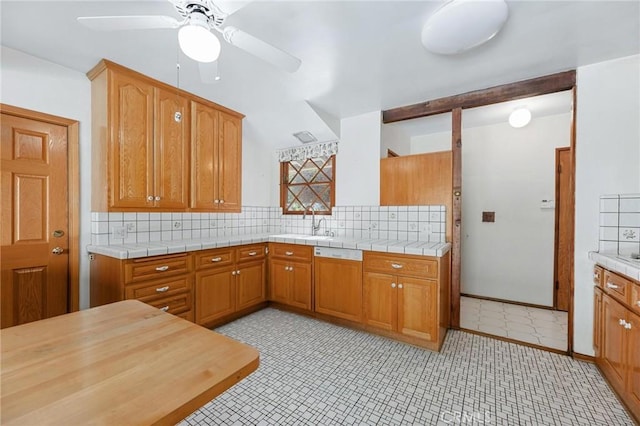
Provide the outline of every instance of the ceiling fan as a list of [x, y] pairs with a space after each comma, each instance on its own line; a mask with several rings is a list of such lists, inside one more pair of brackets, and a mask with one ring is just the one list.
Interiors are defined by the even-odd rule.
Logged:
[[78, 17], [78, 22], [94, 30], [105, 31], [148, 29], [178, 29], [178, 39], [181, 50], [189, 57], [201, 63], [211, 63], [217, 60], [221, 49], [220, 42], [211, 29], [221, 34], [225, 41], [275, 66], [292, 73], [298, 70], [301, 64], [301, 60], [280, 49], [257, 38], [233, 26], [223, 26], [227, 17], [249, 2], [229, 2], [221, 1], [219, 6], [214, 4], [212, 0], [167, 0], [174, 5], [182, 20], [168, 16], [156, 15]]

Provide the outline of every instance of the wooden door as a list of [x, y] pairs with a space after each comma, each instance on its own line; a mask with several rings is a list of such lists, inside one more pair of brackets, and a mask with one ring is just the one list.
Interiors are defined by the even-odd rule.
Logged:
[[239, 274], [236, 277], [237, 302], [236, 307], [237, 311], [260, 303], [266, 301], [265, 282], [265, 268], [264, 261], [246, 263], [238, 267]]
[[365, 272], [363, 279], [363, 290], [364, 296], [363, 300], [364, 310], [364, 323], [371, 326], [386, 330], [393, 331], [397, 330], [397, 294], [395, 277], [391, 275], [371, 272]]
[[437, 338], [437, 332], [439, 327], [437, 298], [438, 286], [436, 281], [427, 280], [400, 276], [398, 279], [398, 331], [403, 334], [434, 342]]
[[219, 124], [218, 157], [218, 193], [220, 202], [218, 206], [219, 210], [240, 212], [241, 206], [241, 166], [241, 152], [242, 148], [241, 131], [241, 121], [237, 118], [226, 113], [220, 112], [218, 120]]
[[235, 268], [229, 267], [222, 267], [196, 273], [196, 293], [195, 297], [196, 303], [196, 324], [204, 324], [233, 313], [235, 310], [235, 278], [232, 274]]
[[625, 337], [627, 330], [619, 323], [620, 319], [626, 318], [626, 310], [621, 304], [605, 294], [603, 297], [603, 315], [602, 319], [604, 324], [602, 339], [602, 352], [603, 362], [602, 366], [607, 370], [610, 383], [618, 392], [623, 392], [625, 387], [626, 371], [624, 364], [626, 346]]
[[191, 185], [190, 204], [192, 210], [203, 211], [210, 211], [218, 208], [214, 201], [217, 196], [217, 174], [218, 170], [217, 157], [218, 112], [212, 108], [196, 102], [191, 102], [191, 177]]
[[311, 272], [311, 264], [305, 263], [292, 263], [290, 267], [290, 295], [289, 304], [306, 310], [311, 310], [312, 305], [311, 294], [312, 275]]
[[571, 293], [570, 285], [571, 275], [571, 246], [573, 239], [573, 220], [571, 204], [571, 150], [568, 148], [556, 148], [556, 199], [555, 222], [555, 243], [554, 272], [555, 278], [554, 305], [557, 310], [566, 311], [569, 309]]
[[337, 317], [359, 322], [362, 320], [362, 262], [316, 257], [314, 263], [315, 311]]
[[189, 162], [189, 132], [190, 128], [189, 113], [189, 104], [187, 99], [167, 90], [156, 89], [155, 97], [154, 166], [155, 171], [154, 178], [154, 187], [155, 207], [166, 209], [185, 210], [188, 206]]
[[284, 261], [273, 259], [270, 263], [269, 268], [270, 280], [269, 278], [270, 288], [270, 300], [281, 303], [288, 303], [289, 299], [289, 283], [290, 279], [289, 264]]
[[2, 231], [1, 244], [1, 328], [7, 327], [63, 314], [68, 311], [69, 263], [68, 194], [67, 127], [14, 116], [3, 113], [1, 117], [1, 227]]
[[110, 209], [130, 208], [143, 209], [153, 207], [156, 194], [154, 192], [154, 153], [153, 149], [154, 141], [153, 135], [154, 127], [153, 121], [154, 109], [154, 90], [153, 86], [129, 76], [121, 74], [111, 73], [111, 78], [109, 86], [109, 112], [112, 119], [110, 132], [111, 136], [110, 153], [112, 160], [110, 178]]
[[632, 407], [632, 411], [636, 413], [640, 413], [640, 327], [640, 315], [630, 313], [629, 316], [630, 329], [626, 330], [628, 342], [628, 392]]

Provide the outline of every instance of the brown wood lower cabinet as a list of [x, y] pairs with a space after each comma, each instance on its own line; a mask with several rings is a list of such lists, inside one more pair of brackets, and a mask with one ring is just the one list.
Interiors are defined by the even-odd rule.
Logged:
[[100, 255], [94, 255], [91, 264], [91, 286], [90, 290], [92, 307], [127, 299], [137, 299], [168, 312], [192, 321], [194, 320], [193, 299], [193, 263], [191, 255], [186, 253], [170, 255], [156, 256], [135, 259], [122, 260]]
[[449, 323], [449, 282], [448, 278], [449, 264], [448, 254], [441, 258], [434, 258], [421, 256], [401, 255], [365, 252], [364, 257], [363, 294], [364, 325], [407, 337], [410, 342], [438, 350], [444, 340]]
[[276, 243], [269, 243], [270, 258], [269, 265], [270, 300], [282, 304], [309, 311], [312, 309], [312, 247], [292, 244]]
[[201, 251], [196, 254], [195, 292], [196, 296], [196, 323], [203, 325], [210, 325], [232, 315], [237, 312], [250, 308], [266, 301], [265, 280], [265, 244], [225, 248]]
[[[611, 385], [636, 419], [640, 422], [640, 306], [634, 298], [635, 292], [640, 292], [640, 284], [631, 280], [604, 270], [604, 291], [596, 286], [594, 300], [594, 345], [596, 362]], [[597, 269], [594, 275], [594, 281], [598, 273]]]

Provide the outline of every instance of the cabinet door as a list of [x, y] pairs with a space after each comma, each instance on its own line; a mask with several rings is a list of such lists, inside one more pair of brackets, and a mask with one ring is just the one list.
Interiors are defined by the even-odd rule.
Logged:
[[619, 303], [609, 296], [605, 294], [603, 297], [603, 302], [602, 319], [604, 323], [602, 341], [603, 368], [607, 371], [609, 380], [613, 387], [620, 392], [624, 392], [626, 369], [624, 365], [625, 349], [626, 351], [625, 340], [627, 330], [619, 323], [621, 319], [625, 319], [627, 314], [626, 309]]
[[287, 262], [274, 259], [270, 263], [269, 271], [270, 277], [269, 281], [270, 285], [270, 300], [282, 303], [288, 303], [289, 299], [289, 285], [290, 277], [289, 266]]
[[636, 415], [640, 414], [640, 329], [640, 315], [629, 313], [629, 321], [631, 325], [631, 329], [626, 330], [628, 342], [628, 391], [630, 404], [630, 407]]
[[260, 303], [266, 301], [265, 287], [264, 260], [257, 262], [253, 262], [241, 265], [238, 269], [239, 273], [236, 277], [237, 302], [236, 307], [237, 311]]
[[212, 108], [193, 101], [191, 107], [191, 197], [190, 205], [193, 210], [208, 211], [217, 209], [217, 204], [213, 201], [217, 199], [217, 174], [218, 170], [217, 155], [218, 112]]
[[111, 78], [109, 86], [109, 111], [111, 119], [110, 140], [111, 169], [108, 174], [110, 178], [109, 185], [109, 208], [149, 208], [153, 206], [154, 186], [153, 118], [154, 108], [154, 90], [153, 86], [126, 75], [111, 73]]
[[391, 275], [371, 272], [366, 272], [364, 275], [363, 285], [364, 289], [364, 324], [391, 331], [397, 330], [397, 294], [395, 277]]
[[329, 258], [316, 257], [314, 261], [314, 271], [315, 311], [337, 317], [359, 322], [362, 320], [362, 262], [340, 260]]
[[233, 313], [235, 310], [235, 277], [232, 273], [234, 269], [229, 267], [201, 271], [196, 273], [196, 323], [200, 324], [204, 324]]
[[155, 130], [154, 134], [155, 142], [155, 202], [156, 207], [185, 210], [188, 206], [188, 198], [189, 161], [188, 157], [189, 149], [189, 121], [188, 100], [172, 92], [156, 88], [155, 105]]
[[289, 304], [293, 306], [308, 310], [311, 310], [311, 285], [312, 281], [311, 264], [305, 263], [292, 263], [290, 268], [290, 293]]
[[218, 206], [219, 210], [240, 212], [241, 206], [241, 153], [242, 149], [241, 130], [241, 120], [226, 113], [220, 112], [218, 117], [219, 129], [218, 152], [218, 194], [220, 202]]
[[412, 336], [431, 341], [436, 341], [438, 328], [437, 295], [438, 286], [436, 281], [426, 280], [399, 276], [398, 281], [398, 331], [403, 334]]
[[601, 353], [602, 331], [603, 324], [602, 317], [602, 296], [603, 294], [599, 287], [594, 287], [594, 313], [593, 336], [593, 345], [596, 359], [600, 359], [602, 355]]

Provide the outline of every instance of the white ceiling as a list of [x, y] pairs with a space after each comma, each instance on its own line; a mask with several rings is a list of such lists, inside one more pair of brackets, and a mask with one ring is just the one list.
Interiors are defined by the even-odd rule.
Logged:
[[[212, 84], [202, 84], [196, 64], [179, 53], [176, 30], [125, 31], [106, 33], [92, 31], [75, 22], [78, 16], [152, 14], [178, 16], [167, 0], [125, 1], [13, 1], [1, 0], [1, 44], [85, 73], [102, 58], [106, 58], [234, 109], [245, 114], [245, 135], [273, 147], [284, 147], [299, 144], [291, 133], [308, 129], [322, 141], [339, 137], [338, 119], [376, 110], [382, 110], [576, 68], [583, 65], [640, 53], [640, 1], [508, 1], [509, 18], [503, 30], [487, 44], [457, 56], [441, 56], [425, 51], [420, 42], [421, 25], [441, 1], [254, 1], [228, 18], [227, 22], [291, 53], [302, 60], [302, 67], [294, 74], [288, 74], [224, 42], [218, 66], [221, 80]], [[176, 71], [176, 61], [181, 63], [180, 80]]]

